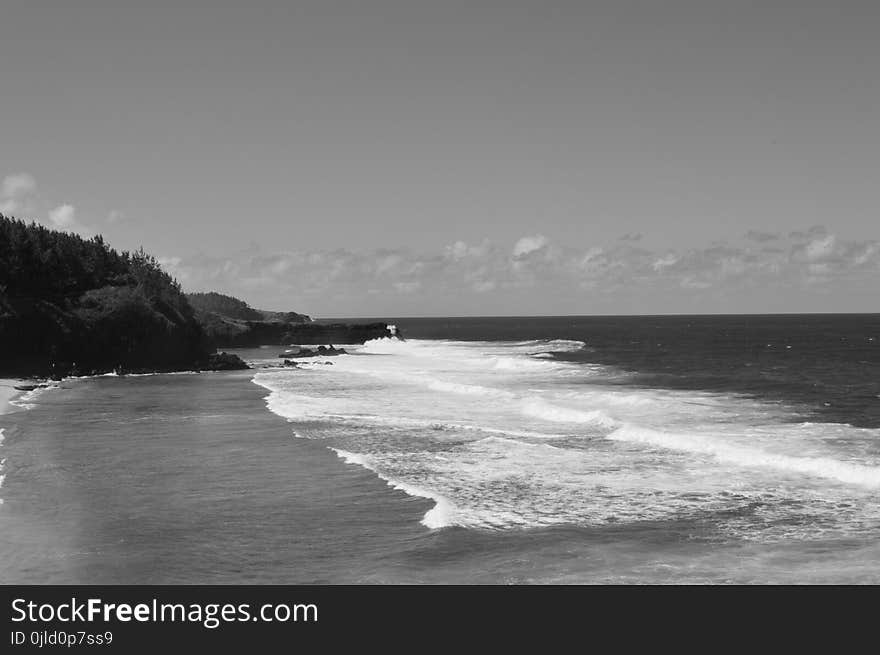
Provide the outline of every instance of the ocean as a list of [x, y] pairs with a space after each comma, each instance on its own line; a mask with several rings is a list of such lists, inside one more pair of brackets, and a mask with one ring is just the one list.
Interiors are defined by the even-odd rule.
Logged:
[[2, 473], [0, 516], [0, 582], [63, 583], [880, 583], [880, 315], [789, 315], [777, 316], [592, 317], [383, 319], [398, 326], [406, 338], [344, 346], [350, 354], [302, 361], [298, 368], [278, 368], [278, 346], [234, 351], [256, 367], [249, 371], [71, 379], [18, 399], [18, 411], [0, 416]]

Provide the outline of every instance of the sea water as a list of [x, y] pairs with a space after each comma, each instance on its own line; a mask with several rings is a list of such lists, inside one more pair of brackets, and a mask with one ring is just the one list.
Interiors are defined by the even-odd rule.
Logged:
[[76, 380], [28, 401], [33, 409], [6, 417], [5, 482], [1, 509], [8, 580], [175, 582], [880, 582], [880, 321], [876, 315], [755, 317], [590, 317], [475, 319], [392, 319], [407, 340], [384, 339], [345, 347], [350, 354], [301, 360], [297, 368], [280, 368], [277, 347], [238, 351], [256, 370], [231, 373]]

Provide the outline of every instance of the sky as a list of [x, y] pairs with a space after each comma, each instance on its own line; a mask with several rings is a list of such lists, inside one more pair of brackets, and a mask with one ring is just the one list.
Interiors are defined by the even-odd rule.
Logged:
[[117, 249], [146, 248], [189, 290], [228, 292], [262, 308], [331, 316], [516, 315], [880, 311], [880, 2], [798, 0], [504, 1], [494, 0], [167, 2], [5, 0], [0, 8], [0, 212], [88, 236], [100, 233]]

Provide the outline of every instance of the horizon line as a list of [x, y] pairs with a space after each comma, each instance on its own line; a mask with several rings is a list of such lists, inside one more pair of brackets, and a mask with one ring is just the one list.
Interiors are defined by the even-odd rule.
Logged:
[[688, 317], [734, 317], [799, 316], [880, 316], [880, 311], [868, 312], [825, 312], [818, 311], [812, 312], [734, 313], [676, 313], [654, 314], [564, 314], [558, 315], [550, 314], [516, 315], [439, 315], [400, 316], [388, 315], [358, 316], [334, 316], [312, 317], [313, 321], [324, 320], [352, 320], [380, 319], [384, 317], [397, 319], [438, 319], [445, 318], [450, 319], [529, 318], [618, 318], [622, 317], [641, 318]]

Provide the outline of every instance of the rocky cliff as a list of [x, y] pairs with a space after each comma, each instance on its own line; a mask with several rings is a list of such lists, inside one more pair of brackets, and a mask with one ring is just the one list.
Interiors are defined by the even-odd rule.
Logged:
[[197, 312], [196, 317], [209, 339], [219, 347], [255, 347], [263, 345], [301, 344], [318, 345], [363, 343], [368, 340], [392, 336], [386, 323], [352, 324], [328, 324], [292, 322], [283, 320], [253, 321], [229, 318], [215, 313]]

